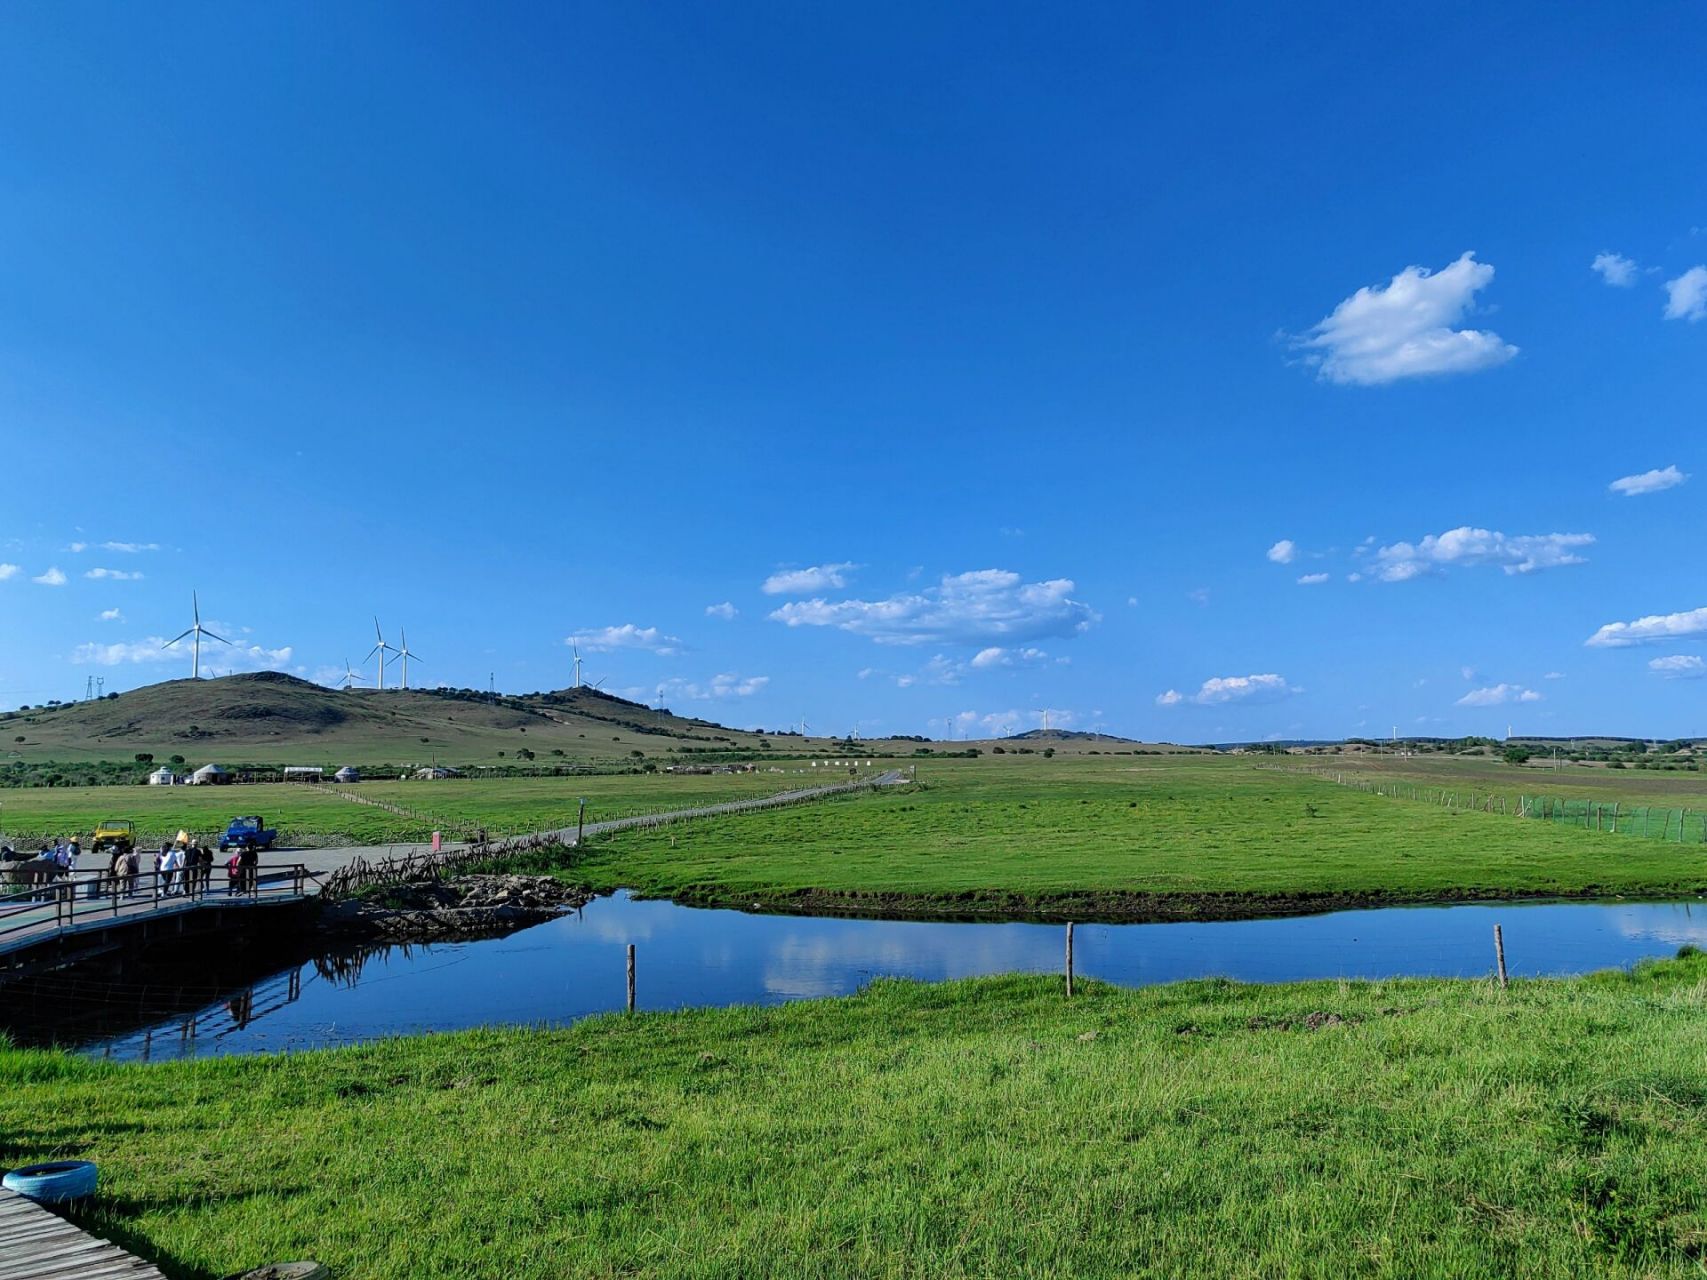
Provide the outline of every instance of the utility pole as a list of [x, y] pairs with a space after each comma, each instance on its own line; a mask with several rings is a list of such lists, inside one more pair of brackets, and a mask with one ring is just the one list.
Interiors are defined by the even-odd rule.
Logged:
[[98, 676], [96, 679], [96, 690], [97, 698], [104, 697], [104, 676]]

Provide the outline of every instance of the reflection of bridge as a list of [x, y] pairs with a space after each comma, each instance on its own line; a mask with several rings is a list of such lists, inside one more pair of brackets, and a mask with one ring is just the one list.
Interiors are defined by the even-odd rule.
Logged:
[[305, 902], [313, 890], [312, 879], [301, 864], [250, 868], [240, 882], [229, 882], [222, 868], [217, 884], [208, 871], [148, 872], [131, 877], [106, 874], [73, 875], [0, 894], [0, 965], [21, 966], [44, 960], [51, 963], [107, 947], [125, 937], [145, 939], [186, 932], [189, 927], [217, 929], [229, 922], [229, 914]]

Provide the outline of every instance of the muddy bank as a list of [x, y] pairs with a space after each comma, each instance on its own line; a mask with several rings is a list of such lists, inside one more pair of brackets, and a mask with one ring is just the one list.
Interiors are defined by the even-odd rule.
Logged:
[[[1238, 892], [1212, 893], [1148, 893], [1132, 891], [1092, 891], [1037, 895], [985, 891], [950, 894], [832, 891], [809, 889], [767, 893], [740, 893], [714, 888], [692, 888], [665, 895], [681, 905], [773, 914], [951, 922], [1109, 923], [1176, 923], [1288, 917], [1390, 907], [1459, 905], [1494, 902], [1527, 903], [1574, 901], [1613, 901], [1633, 897], [1599, 885], [1540, 893], [1478, 887], [1426, 891], [1334, 891], [1281, 894]], [[1707, 894], [1707, 881], [1684, 881], [1647, 890], [1638, 896], [1644, 901], [1697, 898]]]
[[547, 920], [585, 905], [594, 894], [549, 876], [497, 875], [469, 875], [447, 880], [420, 880], [387, 887], [361, 898], [322, 906], [317, 922], [318, 932], [327, 937], [345, 940], [409, 942], [500, 936]]

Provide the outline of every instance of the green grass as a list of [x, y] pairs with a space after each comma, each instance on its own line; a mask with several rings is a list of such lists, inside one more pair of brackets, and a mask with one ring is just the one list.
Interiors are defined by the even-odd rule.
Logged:
[[42, 1052], [0, 1052], [0, 1156], [9, 1164], [56, 1157], [91, 1157], [102, 1165], [102, 1199], [85, 1221], [189, 1277], [216, 1277], [280, 1258], [317, 1257], [344, 1280], [653, 1276], [1696, 1276], [1706, 1238], [1707, 958], [1689, 955], [1627, 973], [1513, 984], [1440, 981], [1252, 986], [1207, 981], [1129, 991], [1093, 984], [1070, 1003], [1050, 978], [987, 979], [932, 986], [886, 981], [852, 998], [783, 1006], [598, 1018], [559, 1032], [474, 1032], [288, 1056], [119, 1067]]
[[260, 813], [281, 830], [285, 842], [304, 840], [319, 844], [382, 844], [425, 840], [438, 822], [466, 821], [499, 832], [519, 832], [573, 825], [579, 796], [589, 798], [589, 820], [712, 803], [786, 790], [813, 781], [794, 773], [723, 775], [624, 774], [490, 780], [454, 779], [432, 782], [367, 782], [341, 789], [417, 811], [421, 817], [404, 817], [378, 807], [355, 804], [330, 793], [295, 784], [262, 784], [238, 786], [37, 788], [0, 790], [0, 831], [13, 838], [83, 835], [85, 840], [97, 820], [127, 817], [146, 838], [160, 839], [186, 827], [192, 834], [215, 835], [237, 814]]
[[1707, 848], [1633, 840], [1482, 813], [1452, 813], [1431, 805], [1384, 797], [1241, 761], [1154, 758], [1137, 762], [1090, 759], [938, 763], [922, 768], [920, 789], [610, 837], [578, 856], [564, 874], [599, 888], [627, 887], [699, 901], [766, 902], [797, 907], [1014, 911], [1041, 908], [1113, 915], [1238, 914], [1297, 905], [1503, 895], [1680, 894], [1707, 887]]

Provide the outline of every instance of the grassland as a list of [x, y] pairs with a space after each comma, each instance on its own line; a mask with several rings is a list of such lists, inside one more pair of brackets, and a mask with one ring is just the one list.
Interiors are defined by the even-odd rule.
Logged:
[[0, 831], [17, 840], [89, 833], [96, 821], [107, 818], [130, 818], [145, 838], [159, 839], [183, 828], [203, 836], [217, 834], [238, 813], [260, 813], [281, 830], [283, 843], [380, 844], [427, 840], [435, 826], [466, 822], [500, 833], [548, 829], [574, 824], [579, 797], [587, 797], [589, 821], [780, 792], [813, 779], [793, 772], [721, 775], [614, 774], [556, 778], [363, 783], [345, 790], [418, 813], [416, 817], [403, 816], [381, 807], [355, 804], [328, 791], [294, 784], [262, 784], [220, 787], [146, 787], [25, 788], [0, 790]]
[[0, 1051], [0, 1160], [88, 1157], [101, 1164], [103, 1196], [85, 1221], [185, 1276], [216, 1277], [279, 1258], [316, 1257], [348, 1280], [588, 1276], [1629, 1276], [1697, 1276], [1707, 1236], [1707, 1189], [1699, 1159], [1707, 1134], [1707, 957], [1688, 955], [1627, 973], [1513, 984], [1425, 981], [1256, 987], [1211, 981], [1127, 991], [1094, 984], [1069, 1003], [1049, 978], [990, 979], [931, 986], [884, 981], [852, 999], [591, 1020], [561, 1032], [474, 1032], [296, 1055], [120, 1067], [40, 1052]]
[[1562, 762], [1556, 770], [1539, 756], [1529, 764], [1515, 767], [1496, 758], [1421, 754], [1408, 756], [1382, 753], [1284, 757], [1290, 766], [1325, 769], [1357, 776], [1407, 779], [1426, 786], [1477, 790], [1480, 795], [1490, 792], [1514, 800], [1520, 794], [1603, 801], [1619, 800], [1627, 804], [1707, 808], [1707, 774], [1681, 770], [1643, 769], [1612, 769], [1604, 765]]
[[956, 760], [921, 767], [922, 788], [604, 838], [567, 863], [538, 858], [529, 863], [601, 889], [623, 886], [684, 901], [822, 911], [1055, 916], [1115, 919], [1200, 918], [1395, 903], [1519, 896], [1683, 895], [1707, 890], [1707, 849], [1610, 836], [1486, 813], [1461, 813], [1364, 792], [1237, 759]]

